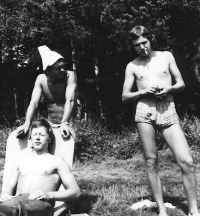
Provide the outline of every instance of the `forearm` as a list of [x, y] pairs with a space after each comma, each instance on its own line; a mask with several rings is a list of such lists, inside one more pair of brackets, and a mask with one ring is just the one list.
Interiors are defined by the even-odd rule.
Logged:
[[38, 105], [36, 104], [32, 104], [34, 103], [30, 104], [27, 110], [25, 124], [29, 126], [30, 126], [31, 123], [36, 111]]
[[61, 122], [65, 122], [63, 121], [69, 122], [73, 114], [73, 110], [75, 105], [74, 100], [69, 100], [71, 101], [66, 101], [64, 108], [64, 111], [63, 116]]
[[166, 87], [168, 88], [168, 94], [172, 94], [180, 92], [184, 90], [185, 89], [185, 85], [184, 82], [177, 82], [177, 83], [171, 86]]
[[59, 201], [63, 201], [67, 202], [68, 201], [72, 201], [76, 199], [80, 196], [80, 190], [78, 189], [69, 189], [62, 191], [58, 191], [48, 192], [46, 193], [47, 197], [47, 200]]
[[14, 194], [13, 195], [13, 190], [10, 188], [6, 187], [2, 192], [1, 196], [2, 195], [8, 195], [13, 196]]
[[136, 101], [142, 97], [146, 95], [145, 94], [143, 90], [140, 90], [136, 92], [128, 92], [123, 94], [122, 97], [122, 101], [127, 104], [130, 103], [132, 103]]

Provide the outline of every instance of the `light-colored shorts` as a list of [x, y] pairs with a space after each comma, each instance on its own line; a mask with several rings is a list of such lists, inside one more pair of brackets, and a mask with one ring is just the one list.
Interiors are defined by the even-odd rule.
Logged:
[[180, 124], [179, 119], [179, 118], [176, 111], [174, 102], [172, 101], [162, 101], [159, 99], [148, 99], [144, 98], [139, 100], [136, 107], [135, 122], [138, 123], [148, 123], [153, 125], [159, 128], [167, 127], [174, 124]]

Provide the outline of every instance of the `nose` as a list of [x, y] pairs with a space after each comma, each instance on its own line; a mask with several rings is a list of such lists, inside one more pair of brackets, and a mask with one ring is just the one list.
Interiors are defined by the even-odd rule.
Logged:
[[36, 134], [36, 139], [39, 140], [40, 138], [39, 133], [37, 136]]
[[140, 44], [140, 48], [144, 48], [144, 45], [142, 44]]

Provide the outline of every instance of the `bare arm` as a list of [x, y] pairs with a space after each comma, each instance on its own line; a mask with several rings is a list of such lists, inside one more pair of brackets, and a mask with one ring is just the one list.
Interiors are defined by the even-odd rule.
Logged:
[[56, 200], [63, 201], [70, 201], [75, 199], [80, 196], [80, 191], [79, 187], [76, 182], [75, 178], [70, 169], [67, 163], [60, 157], [59, 157], [57, 161], [57, 171], [61, 179], [62, 183], [66, 190], [62, 191], [49, 192], [48, 195], [49, 196], [51, 200], [58, 201]]
[[14, 193], [17, 185], [19, 174], [19, 160], [18, 158], [15, 162], [13, 167], [12, 170], [9, 180], [7, 183], [6, 187], [3, 192], [2, 194], [2, 198], [5, 200], [11, 198], [11, 196], [15, 195]]
[[42, 77], [44, 75], [39, 75], [36, 80], [35, 83], [34, 88], [32, 94], [31, 100], [29, 106], [27, 110], [25, 123], [17, 129], [17, 136], [22, 132], [24, 132], [26, 134], [28, 130], [33, 118], [38, 106], [39, 101], [42, 93], [42, 85], [41, 87]]
[[[67, 137], [69, 135], [69, 131], [68, 127], [64, 122], [70, 123], [69, 122], [71, 117], [72, 117], [74, 109], [76, 102], [76, 94], [77, 84], [77, 80], [76, 76], [74, 72], [68, 72], [70, 73], [70, 77], [69, 75], [66, 91], [65, 96], [66, 103], [65, 101], [64, 111], [61, 123], [61, 128], [60, 128], [62, 136], [65, 137]], [[66, 134], [64, 132], [65, 130]]]
[[162, 97], [170, 93], [172, 94], [175, 93], [179, 92], [185, 89], [185, 84], [182, 77], [180, 72], [175, 61], [174, 57], [170, 52], [166, 52], [166, 56], [169, 62], [169, 68], [171, 75], [174, 79], [175, 80], [175, 84], [170, 86], [165, 87], [160, 93], [156, 93], [155, 95], [157, 96], [161, 96]]
[[134, 74], [134, 67], [135, 67], [133, 63], [129, 63], [127, 66], [125, 74], [125, 79], [123, 89], [122, 97], [122, 101], [125, 103], [130, 103], [134, 102], [140, 98], [148, 94], [154, 94], [156, 91], [156, 86], [149, 87], [145, 89], [139, 90], [135, 92], [131, 92], [132, 88], [134, 84], [135, 79]]
[[59, 201], [71, 201], [79, 197], [80, 195], [80, 190], [78, 185], [77, 184], [73, 174], [72, 173], [68, 165], [61, 157], [57, 157], [55, 160], [55, 166], [57, 167], [57, 171], [59, 176], [61, 179], [63, 186], [64, 184], [65, 190], [61, 191], [55, 191], [45, 192], [38, 190], [30, 194], [29, 199], [42, 199], [44, 198], [48, 200]]

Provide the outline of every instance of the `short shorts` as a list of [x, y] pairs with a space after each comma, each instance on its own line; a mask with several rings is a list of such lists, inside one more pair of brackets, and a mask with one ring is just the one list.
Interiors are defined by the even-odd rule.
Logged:
[[180, 124], [179, 119], [179, 118], [176, 111], [174, 102], [172, 101], [163, 101], [159, 99], [149, 99], [143, 98], [138, 101], [136, 108], [135, 121], [137, 123], [148, 123], [153, 125], [158, 128], [162, 128], [167, 127], [174, 124]]

